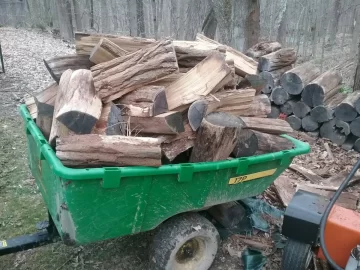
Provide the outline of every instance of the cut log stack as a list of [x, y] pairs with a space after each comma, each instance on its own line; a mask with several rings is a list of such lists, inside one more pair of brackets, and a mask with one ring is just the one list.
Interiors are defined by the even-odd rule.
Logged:
[[[286, 120], [266, 118], [272, 111], [271, 103], [268, 95], [260, 93], [267, 81], [257, 73], [258, 61], [232, 48], [198, 34], [195, 41], [157, 40], [109, 35], [76, 33], [76, 55], [55, 57], [43, 61], [56, 82], [27, 102], [37, 124], [64, 165], [71, 167], [131, 166], [147, 166], [158, 167], [165, 163], [217, 161], [284, 150], [293, 148], [293, 144], [279, 135], [294, 131]], [[265, 70], [274, 74], [287, 71], [296, 58], [293, 49], [282, 49], [280, 44], [274, 43], [253, 48], [253, 57], [261, 62]], [[279, 94], [275, 99], [285, 103]]]

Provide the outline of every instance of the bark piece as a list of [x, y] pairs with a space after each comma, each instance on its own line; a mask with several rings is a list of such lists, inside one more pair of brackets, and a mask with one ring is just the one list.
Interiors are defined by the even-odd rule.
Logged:
[[43, 60], [46, 67], [53, 79], [58, 83], [59, 83], [61, 76], [66, 70], [70, 69], [74, 71], [80, 69], [90, 69], [93, 64], [92, 64], [87, 56], [73, 55], [66, 55], [64, 56], [59, 56], [51, 58], [45, 59]]
[[237, 141], [237, 137], [244, 124], [240, 119], [235, 116], [222, 112], [216, 112], [208, 115], [204, 118], [198, 132], [194, 147], [190, 158], [190, 162], [200, 162], [224, 160], [229, 157], [235, 146]]
[[130, 116], [149, 117], [158, 115], [164, 113], [168, 111], [168, 106], [165, 93], [165, 86], [145, 86], [133, 91], [119, 99], [116, 103], [122, 110], [122, 114]]
[[165, 113], [152, 117], [144, 117], [124, 116], [124, 120], [128, 123], [128, 129], [132, 132], [143, 134], [178, 134], [184, 131], [184, 126], [181, 112], [171, 111], [166, 113]]
[[117, 45], [108, 39], [106, 38], [101, 38], [99, 42], [93, 49], [90, 55], [89, 59], [92, 63], [97, 64], [109, 61], [122, 56], [126, 55], [128, 52]]
[[315, 107], [319, 105], [323, 105], [326, 98], [327, 93], [331, 92], [331, 90], [337, 87], [342, 81], [342, 77], [338, 70], [330, 70], [320, 75], [318, 78], [317, 78], [304, 87], [302, 94], [302, 98], [305, 103], [311, 107]]
[[279, 50], [261, 57], [260, 57], [258, 66], [258, 70], [261, 72], [266, 71], [271, 71], [282, 68], [286, 66], [292, 65], [296, 60], [297, 59], [295, 50], [291, 48], [284, 48]]
[[76, 135], [59, 138], [57, 139], [56, 154], [65, 166], [78, 167], [91, 167], [114, 166], [148, 166], [157, 167], [161, 166], [161, 154], [160, 141], [154, 138], [119, 136], [106, 136], [94, 134], [87, 135]]
[[313, 108], [310, 113], [312, 119], [317, 122], [320, 123], [326, 122], [331, 120], [333, 117], [334, 112], [326, 106], [322, 105], [320, 105]]
[[301, 119], [305, 117], [311, 112], [311, 108], [308, 105], [301, 101], [297, 102], [296, 102], [293, 107], [293, 111], [294, 115]]
[[121, 115], [121, 111], [116, 105], [111, 102], [108, 103], [103, 105], [103, 106], [99, 120], [96, 123], [91, 133], [93, 134], [104, 135], [125, 135], [126, 133], [126, 124], [124, 120]]
[[[221, 111], [230, 113], [233, 115], [239, 116], [247, 113], [258, 114], [256, 113], [262, 114], [268, 110], [266, 102], [266, 100], [260, 100], [265, 97], [256, 98], [254, 89], [247, 89], [243, 90], [230, 90], [219, 92], [213, 95], [208, 96], [191, 104], [188, 111], [188, 117], [190, 125], [195, 132], [200, 126], [203, 118], [207, 115], [213, 112], [217, 111]], [[252, 110], [252, 106], [254, 106], [255, 98], [258, 106]]]
[[[234, 61], [236, 74], [241, 76], [244, 77], [249, 74], [255, 74], [257, 73], [256, 68], [257, 70], [257, 62], [252, 59], [251, 58], [232, 48], [228, 46], [225, 46], [226, 50], [226, 57], [227, 59], [231, 59]], [[205, 36], [201, 34], [197, 34], [196, 39], [198, 41], [208, 44], [212, 44], [224, 46], [222, 44], [210, 39]]]
[[278, 118], [280, 114], [280, 110], [278, 106], [273, 105], [271, 106], [271, 110], [270, 115], [269, 113], [267, 117], [270, 118], [274, 119]]
[[179, 79], [167, 87], [165, 91], [168, 103], [169, 110], [179, 110], [179, 108], [187, 108], [189, 104], [213, 92], [215, 92], [221, 88], [229, 82], [229, 80], [224, 80], [231, 72], [231, 70], [220, 53], [210, 55], [199, 64]]
[[302, 175], [312, 183], [314, 184], [321, 183], [324, 179], [311, 170], [295, 164], [292, 164], [288, 167], [291, 169], [301, 174]]
[[293, 132], [293, 130], [290, 126], [285, 120], [279, 119], [262, 118], [252, 117], [242, 117], [240, 118], [245, 124], [245, 129], [252, 129], [258, 131], [267, 133], [272, 134], [281, 135], [279, 134], [289, 133]]
[[282, 105], [287, 101], [290, 99], [289, 95], [282, 87], [278, 86], [279, 87], [276, 87], [272, 90], [270, 98], [276, 105]]
[[352, 121], [350, 125], [350, 127], [351, 133], [358, 137], [360, 137], [360, 117], [358, 117]]
[[309, 115], [308, 115], [301, 119], [302, 123], [302, 127], [305, 131], [309, 131], [311, 132], [317, 130], [319, 127], [319, 123], [313, 120], [313, 118]]
[[172, 161], [179, 155], [184, 152], [193, 147], [195, 142], [196, 136], [196, 132], [193, 131], [188, 123], [184, 124], [185, 130], [179, 134], [175, 136], [166, 136], [166, 138], [161, 144], [161, 148], [164, 155], [168, 160]]
[[178, 71], [178, 66], [171, 40], [164, 40], [153, 45], [132, 53], [95, 66], [91, 68], [94, 78], [95, 89], [103, 102], [108, 102], [119, 98], [132, 91], [133, 91], [142, 86], [150, 83], [167, 76], [174, 72]]
[[121, 36], [104, 34], [86, 33], [76, 32], [75, 37], [76, 53], [79, 55], [90, 55], [93, 49], [99, 42], [103, 37], [114, 43], [121, 48], [126, 51], [130, 52], [134, 52], [147, 46], [155, 43], [155, 39], [148, 39], [136, 37]]
[[281, 77], [280, 81], [281, 85], [289, 94], [294, 95], [298, 95], [302, 92], [304, 87], [309, 83], [319, 76], [320, 72], [320, 69], [308, 62], [305, 63], [294, 68], [284, 73]]
[[302, 125], [301, 126], [302, 122], [301, 119], [294, 115], [292, 115], [288, 117], [287, 116], [286, 120], [294, 130], [300, 130]]
[[278, 50], [282, 48], [281, 44], [278, 42], [271, 42], [267, 41], [265, 42], [261, 42], [256, 44], [246, 51], [246, 55], [255, 59], [256, 60], [257, 60], [262, 56], [269, 54]]
[[290, 100], [286, 102], [280, 107], [280, 111], [286, 115], [291, 115], [293, 112], [293, 107], [294, 107], [296, 102], [292, 100]]
[[62, 91], [57, 94], [61, 96], [60, 104], [57, 104], [57, 108], [55, 116], [56, 120], [60, 122], [69, 129], [77, 134], [89, 134], [100, 117], [102, 108], [102, 104], [100, 99], [95, 93], [91, 71], [82, 69], [72, 72], [67, 89], [61, 88]]
[[358, 114], [355, 103], [360, 102], [360, 93], [359, 91], [349, 94], [335, 109], [335, 116], [339, 119], [348, 122], [353, 121], [357, 116]]

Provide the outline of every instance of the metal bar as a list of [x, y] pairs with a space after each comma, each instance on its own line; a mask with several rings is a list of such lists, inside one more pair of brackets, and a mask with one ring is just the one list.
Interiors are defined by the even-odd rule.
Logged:
[[3, 58], [1, 46], [0, 44], [0, 58], [2, 69], [2, 73], [5, 73], [5, 68]]

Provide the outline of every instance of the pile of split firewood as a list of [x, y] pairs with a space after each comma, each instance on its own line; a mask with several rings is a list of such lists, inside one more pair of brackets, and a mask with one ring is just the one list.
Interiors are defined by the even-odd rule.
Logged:
[[[76, 167], [109, 166], [158, 166], [169, 163], [218, 161], [293, 148], [293, 143], [278, 135], [294, 131], [286, 120], [266, 118], [271, 111], [271, 103], [267, 95], [260, 93], [264, 86], [263, 80], [257, 72], [258, 62], [242, 53], [199, 34], [196, 41], [160, 40], [108, 35], [76, 33], [76, 55], [62, 56], [44, 60], [45, 65], [56, 82], [26, 102], [29, 110], [42, 132], [56, 152], [57, 157], [67, 166]], [[292, 49], [282, 49], [281, 51], [294, 53]]]

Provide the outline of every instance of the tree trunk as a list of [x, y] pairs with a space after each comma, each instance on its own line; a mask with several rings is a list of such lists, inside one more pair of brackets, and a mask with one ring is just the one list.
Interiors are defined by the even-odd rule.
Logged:
[[215, 38], [216, 31], [218, 22], [217, 21], [214, 10], [212, 7], [204, 22], [202, 26], [202, 32], [205, 36], [210, 38], [213, 39]]
[[302, 94], [302, 99], [307, 105], [311, 107], [315, 107], [323, 104], [327, 94], [328, 93], [342, 82], [342, 76], [338, 71], [334, 70], [329, 70], [321, 75], [306, 86], [304, 88]]
[[278, 42], [264, 41], [266, 42], [261, 42], [256, 44], [250, 48], [246, 51], [246, 55], [255, 59], [256, 60], [257, 60], [261, 57], [267, 54], [269, 54], [278, 50], [282, 48], [281, 44]]
[[288, 71], [283, 74], [280, 80], [281, 85], [289, 94], [294, 95], [298, 95], [302, 92], [304, 87], [320, 75], [320, 69], [319, 69], [312, 64], [308, 62], [305, 63], [296, 67], [295, 68]]
[[136, 9], [137, 27], [137, 36], [143, 37], [144, 39], [145, 35], [145, 26], [144, 15], [144, 11], [143, 0], [136, 0]]
[[108, 102], [116, 99], [140, 87], [167, 76], [174, 72], [178, 71], [178, 66], [171, 40], [164, 40], [138, 51], [104, 63], [99, 64], [91, 68], [93, 74], [95, 89], [103, 102]]
[[339, 25], [339, 21], [341, 14], [341, 0], [335, 0], [332, 12], [333, 11], [331, 16], [330, 27], [329, 39], [329, 43], [331, 47], [336, 43], [336, 36], [338, 31]]
[[69, 40], [73, 40], [74, 36], [73, 28], [72, 19], [71, 5], [70, 0], [59, 0], [55, 1], [57, 9], [57, 12], [60, 29], [60, 34], [63, 39]]
[[245, 129], [250, 129], [271, 134], [279, 135], [293, 132], [293, 130], [287, 122], [283, 120], [279, 119], [262, 118], [252, 117], [240, 117], [240, 118], [245, 124]]
[[190, 158], [190, 162], [202, 162], [224, 160], [228, 158], [236, 145], [238, 135], [244, 124], [238, 117], [222, 112], [210, 113], [202, 122], [198, 131], [197, 136], [192, 153]]
[[258, 69], [260, 72], [265, 71], [271, 71], [282, 68], [286, 66], [292, 65], [296, 60], [297, 58], [295, 50], [291, 48], [284, 48], [269, 54], [261, 57], [258, 64]]
[[82, 13], [79, 1], [77, 0], [73, 0], [74, 14], [76, 25], [76, 31], [83, 31], [82, 20]]
[[233, 1], [225, 1], [211, 0], [212, 4], [218, 23], [218, 32], [220, 37], [220, 41], [223, 43], [227, 45], [231, 45], [232, 37], [233, 34], [232, 29], [233, 29], [232, 24], [232, 19]]
[[360, 43], [359, 41], [358, 50], [358, 58], [356, 70], [355, 74], [354, 79], [353, 91], [360, 91]]
[[281, 9], [280, 7], [279, 15], [275, 24], [277, 29], [277, 41], [278, 41], [282, 44], [286, 44], [287, 28], [287, 11], [288, 1], [286, 0], [281, 0]]
[[119, 136], [106, 136], [94, 134], [87, 135], [76, 135], [64, 137], [57, 139], [56, 154], [65, 166], [78, 167], [86, 167], [119, 166], [148, 166], [157, 167], [161, 166], [161, 154], [160, 141], [154, 138]]
[[128, 116], [149, 117], [155, 116], [164, 113], [168, 111], [168, 106], [165, 93], [165, 87], [161, 86], [145, 86], [133, 91], [119, 99], [116, 103], [121, 109], [123, 114]]
[[244, 34], [245, 39], [244, 46], [243, 50], [246, 50], [250, 48], [254, 45], [258, 43], [260, 36], [260, 0], [247, 0], [246, 4], [247, 6], [247, 15], [245, 23], [245, 30], [244, 28], [245, 36]]
[[294, 115], [292, 115], [288, 117], [287, 116], [286, 120], [294, 130], [299, 130], [301, 129], [301, 125], [302, 123], [301, 119]]
[[99, 42], [94, 48], [91, 53], [89, 59], [92, 63], [97, 64], [109, 61], [122, 56], [126, 55], [128, 52], [124, 50], [111, 41], [105, 38], [102, 38]]
[[71, 55], [66, 55], [64, 56], [59, 56], [51, 58], [45, 59], [43, 60], [46, 67], [53, 79], [58, 83], [59, 83], [61, 76], [66, 70], [70, 69], [74, 71], [80, 69], [89, 69], [93, 65], [92, 64], [87, 56]]
[[360, 93], [359, 91], [349, 94], [335, 109], [335, 116], [339, 119], [344, 121], [347, 122], [353, 121], [357, 116], [359, 111], [360, 111]]

